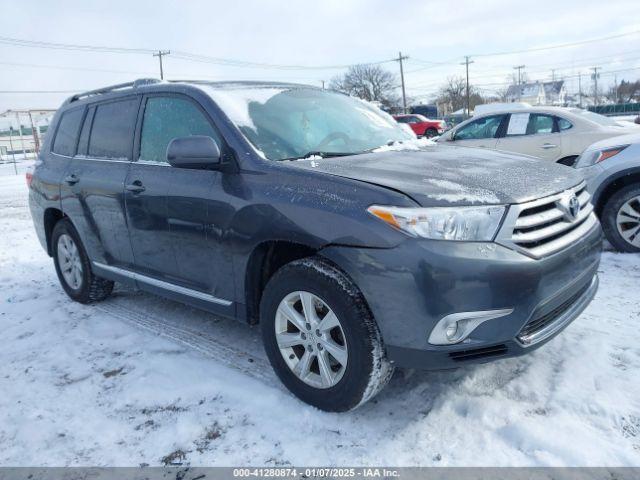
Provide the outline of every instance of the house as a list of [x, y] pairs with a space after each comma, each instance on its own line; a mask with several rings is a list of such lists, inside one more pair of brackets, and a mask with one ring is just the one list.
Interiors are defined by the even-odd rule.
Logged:
[[509, 85], [506, 96], [508, 102], [525, 102], [534, 105], [564, 105], [566, 101], [566, 92], [563, 79], [558, 81], [525, 83], [518, 85]]

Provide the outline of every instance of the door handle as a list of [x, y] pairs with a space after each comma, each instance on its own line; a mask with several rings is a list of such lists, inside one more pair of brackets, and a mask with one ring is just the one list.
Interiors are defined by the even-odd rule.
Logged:
[[558, 146], [555, 144], [546, 143], [542, 145], [541, 148], [546, 149], [556, 148]]
[[134, 193], [140, 193], [144, 191], [145, 191], [145, 187], [143, 186], [141, 181], [137, 180], [130, 184], [125, 185], [125, 189]]
[[79, 182], [80, 179], [74, 174], [73, 174], [66, 176], [64, 179], [65, 183], [66, 183], [71, 186], [74, 185]]

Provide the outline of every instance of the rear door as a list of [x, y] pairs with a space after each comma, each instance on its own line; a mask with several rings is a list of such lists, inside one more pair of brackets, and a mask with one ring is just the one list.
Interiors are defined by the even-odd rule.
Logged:
[[562, 154], [562, 136], [559, 131], [556, 119], [553, 115], [538, 113], [511, 113], [508, 125], [503, 137], [499, 139], [497, 147], [500, 150], [525, 154], [548, 160], [557, 160]]
[[497, 144], [497, 137], [505, 120], [506, 115], [494, 115], [482, 117], [472, 121], [458, 129], [455, 133], [453, 138], [453, 142], [458, 145], [463, 146], [475, 147], [495, 149]]
[[219, 305], [223, 310], [231, 304], [226, 299], [233, 297], [233, 273], [230, 253], [223, 248], [224, 219], [230, 216], [220, 172], [209, 170], [196, 170], [171, 167], [167, 162], [166, 153], [169, 143], [175, 138], [196, 135], [212, 136], [224, 152], [224, 143], [204, 110], [190, 97], [174, 94], [158, 94], [146, 96], [138, 127], [139, 134], [136, 143], [136, 161], [132, 163], [125, 185], [126, 205], [130, 236], [138, 273], [168, 283], [159, 288], [176, 290], [181, 294]]
[[132, 96], [89, 106], [86, 111], [76, 153], [70, 163], [63, 181], [67, 192], [62, 199], [62, 209], [69, 217], [78, 231], [91, 259], [100, 265], [130, 267], [133, 263], [133, 256], [127, 230], [123, 191], [124, 183], [131, 160], [136, 119], [140, 101], [140, 96]]

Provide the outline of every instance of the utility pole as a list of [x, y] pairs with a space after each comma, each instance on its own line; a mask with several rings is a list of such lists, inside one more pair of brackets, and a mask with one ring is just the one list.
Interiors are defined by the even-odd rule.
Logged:
[[403, 64], [403, 60], [405, 60], [409, 58], [408, 56], [402, 56], [402, 52], [399, 52], [398, 61], [399, 61], [401, 81], [402, 90], [403, 106], [403, 113], [405, 114], [407, 113], [406, 96], [405, 83], [404, 79]]
[[602, 67], [593, 67], [592, 69], [594, 73], [593, 72], [594, 88], [594, 104], [597, 106], [599, 102], [598, 93], [598, 70]]
[[579, 93], [578, 91], [579, 99], [579, 105], [578, 103], [579, 108], [582, 108], [582, 97], [581, 78], [581, 72], [579, 72], [578, 75], [578, 81]]
[[10, 147], [12, 155], [14, 167], [14, 170], [16, 175], [18, 174], [17, 170], [15, 154], [15, 151], [13, 147], [12, 135], [13, 131], [13, 127], [11, 125], [9, 128], [9, 139]]
[[521, 95], [522, 91], [520, 87], [522, 80], [521, 72], [525, 67], [525, 65], [519, 65], [512, 68], [515, 68], [513, 69], [518, 71], [518, 99], [520, 102], [521, 98]]
[[19, 131], [19, 137], [23, 153], [23, 159], [26, 160], [27, 158], [27, 154], [26, 150], [23, 135], [23, 131], [22, 133], [23, 128], [22, 124], [20, 122], [20, 114], [17, 110], [15, 113]]
[[470, 63], [474, 63], [474, 61], [470, 60], [470, 56], [465, 56], [465, 62], [464, 62], [459, 65], [465, 65], [466, 69], [466, 104], [467, 116], [470, 116], [470, 95], [469, 72], [469, 65]]
[[36, 158], [40, 150], [40, 146], [38, 134], [37, 134], [35, 125], [34, 123], [32, 114], [30, 110], [28, 110], [27, 113], [29, 117], [34, 143], [34, 147], [36, 156]]
[[161, 81], [163, 78], [163, 62], [162, 57], [165, 55], [169, 55], [171, 51], [166, 51], [158, 50], [158, 52], [153, 54], [154, 57], [158, 57], [159, 59], [160, 77]]
[[552, 69], [551, 71], [551, 75], [552, 81], [555, 81], [555, 69]]
[[617, 105], [618, 101], [618, 88], [617, 79], [617, 75], [614, 75], [614, 94], [615, 102]]
[[326, 81], [322, 80], [321, 79], [322, 89], [325, 90], [325, 82]]

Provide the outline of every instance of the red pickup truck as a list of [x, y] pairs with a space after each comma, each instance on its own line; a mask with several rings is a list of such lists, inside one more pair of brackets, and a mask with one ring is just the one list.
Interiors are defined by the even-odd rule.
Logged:
[[420, 137], [423, 136], [429, 138], [442, 134], [446, 128], [446, 123], [442, 120], [430, 120], [419, 114], [408, 114], [406, 115], [393, 115], [394, 119], [399, 123], [408, 124], [415, 134]]

